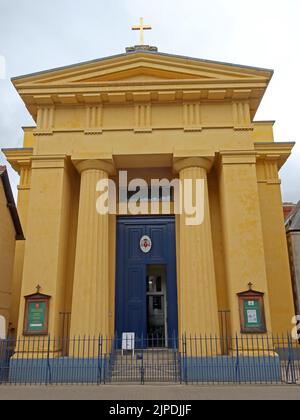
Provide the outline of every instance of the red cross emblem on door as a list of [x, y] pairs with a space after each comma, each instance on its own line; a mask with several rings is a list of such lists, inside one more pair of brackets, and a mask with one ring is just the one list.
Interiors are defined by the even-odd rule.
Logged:
[[147, 253], [151, 251], [152, 246], [152, 242], [150, 237], [148, 236], [143, 236], [140, 241], [140, 247], [142, 251], [142, 252]]

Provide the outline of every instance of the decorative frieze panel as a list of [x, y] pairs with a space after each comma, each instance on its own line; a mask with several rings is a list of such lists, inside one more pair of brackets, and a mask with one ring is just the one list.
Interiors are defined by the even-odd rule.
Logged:
[[49, 135], [53, 134], [54, 122], [54, 106], [46, 106], [44, 107], [40, 107], [38, 108], [37, 117], [37, 127], [34, 134], [37, 135]]
[[269, 158], [267, 157], [263, 159], [259, 158], [258, 159], [258, 168], [257, 172], [258, 176], [258, 183], [275, 184], [280, 184], [281, 182], [278, 175], [278, 158]]
[[278, 182], [278, 170], [277, 161], [272, 160], [268, 160], [266, 161], [265, 162], [265, 176], [267, 181], [270, 182]]
[[237, 130], [250, 130], [252, 129], [251, 120], [250, 110], [250, 106], [248, 102], [234, 102], [232, 103], [233, 115], [233, 121], [234, 129]]
[[135, 132], [151, 132], [152, 130], [152, 125], [151, 104], [137, 104], [134, 106], [135, 118]]
[[96, 134], [101, 134], [102, 132], [103, 118], [103, 107], [102, 105], [99, 105], [95, 106], [87, 106], [86, 109], [86, 123], [85, 134], [91, 135]]
[[183, 112], [184, 130], [187, 131], [201, 131], [202, 129], [201, 108], [201, 104], [199, 103], [187, 103], [183, 104]]
[[30, 188], [31, 174], [31, 167], [29, 166], [25, 166], [21, 168], [20, 179], [19, 189], [28, 189]]

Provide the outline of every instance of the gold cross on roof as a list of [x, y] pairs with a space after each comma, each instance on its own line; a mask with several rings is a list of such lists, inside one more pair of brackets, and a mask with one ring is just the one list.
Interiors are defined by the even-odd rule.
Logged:
[[140, 32], [140, 45], [144, 45], [144, 30], [152, 30], [152, 27], [148, 25], [144, 25], [144, 19], [142, 18], [140, 18], [140, 25], [138, 26], [134, 26], [133, 25], [132, 30], [136, 31], [137, 30], [141, 31]]

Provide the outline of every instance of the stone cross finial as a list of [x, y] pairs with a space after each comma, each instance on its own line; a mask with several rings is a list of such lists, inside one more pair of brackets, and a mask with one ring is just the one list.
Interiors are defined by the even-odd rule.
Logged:
[[36, 288], [37, 294], [39, 294], [41, 289], [41, 286], [38, 284]]

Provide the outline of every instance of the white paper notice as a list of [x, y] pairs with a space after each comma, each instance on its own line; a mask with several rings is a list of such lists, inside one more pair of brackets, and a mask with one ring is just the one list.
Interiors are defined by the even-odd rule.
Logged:
[[135, 333], [123, 333], [122, 336], [122, 350], [129, 350], [134, 351], [135, 347]]
[[6, 321], [4, 317], [2, 316], [0, 316], [0, 339], [2, 340], [6, 339]]
[[253, 324], [257, 324], [258, 321], [257, 316], [257, 311], [255, 310], [247, 310], [247, 313], [248, 323]]

